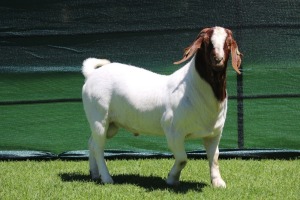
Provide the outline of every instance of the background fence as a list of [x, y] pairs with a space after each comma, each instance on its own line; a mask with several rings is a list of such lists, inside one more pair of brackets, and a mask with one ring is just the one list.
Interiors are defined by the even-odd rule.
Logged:
[[[171, 63], [182, 56], [183, 48], [189, 45], [202, 28], [218, 25], [231, 29], [244, 56], [241, 76], [237, 76], [233, 69], [228, 68], [228, 76], [229, 110], [220, 148], [229, 150], [240, 149], [274, 149], [292, 152], [299, 156], [300, 144], [299, 124], [300, 116], [300, 61], [299, 57], [300, 43], [300, 2], [296, 0], [272, 0], [258, 1], [230, 0], [225, 2], [188, 0], [160, 1], [135, 0], [123, 1], [88, 0], [64, 1], [11, 0], [0, 2], [0, 61], [0, 150], [2, 157], [29, 155], [34, 156], [52, 156], [67, 152], [75, 156], [77, 150], [86, 150], [90, 133], [81, 102], [81, 89], [84, 79], [80, 72], [82, 61], [88, 57], [108, 58], [112, 61], [136, 65], [158, 73], [169, 74], [179, 68]], [[137, 153], [141, 155], [169, 152], [164, 137], [144, 136], [134, 137], [122, 129], [117, 136], [107, 143], [107, 152], [121, 154], [125, 151]], [[201, 141], [191, 140], [186, 143], [187, 151], [203, 150]]]

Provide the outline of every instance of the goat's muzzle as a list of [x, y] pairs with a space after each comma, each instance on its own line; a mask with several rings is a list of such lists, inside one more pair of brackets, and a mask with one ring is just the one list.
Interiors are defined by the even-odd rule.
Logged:
[[212, 49], [212, 50], [210, 54], [210, 62], [213, 67], [218, 71], [218, 70], [222, 70], [222, 69], [224, 66], [224, 54], [223, 50], [224, 49], [220, 50], [216, 48]]
[[222, 71], [224, 68], [224, 64], [225, 60], [223, 56], [221, 56], [213, 51], [210, 57], [211, 66], [212, 66], [215, 71]]

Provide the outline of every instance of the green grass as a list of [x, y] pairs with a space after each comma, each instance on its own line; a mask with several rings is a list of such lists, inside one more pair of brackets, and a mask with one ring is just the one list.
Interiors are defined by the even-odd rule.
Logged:
[[182, 173], [181, 184], [177, 188], [167, 187], [164, 180], [167, 174], [169, 169], [173, 163], [172, 159], [148, 159], [144, 160], [111, 160], [107, 162], [110, 171], [115, 181], [114, 185], [105, 185], [91, 180], [88, 173], [88, 161], [82, 161], [4, 161], [0, 162], [0, 200], [14, 199], [173, 199], [264, 199], [299, 199], [300, 181], [299, 160], [263, 160], [259, 161], [255, 160], [220, 160], [222, 174], [227, 183], [227, 189], [216, 189], [211, 187], [209, 178], [208, 165], [206, 160], [190, 160]]

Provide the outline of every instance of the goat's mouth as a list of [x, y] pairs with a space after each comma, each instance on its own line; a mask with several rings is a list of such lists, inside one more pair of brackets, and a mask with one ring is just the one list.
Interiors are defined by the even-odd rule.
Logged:
[[225, 64], [224, 66], [224, 60], [223, 59], [221, 60], [212, 59], [211, 61], [211, 65], [214, 70], [217, 71], [222, 71], [225, 67], [224, 68]]
[[216, 72], [220, 72], [224, 70], [225, 68], [224, 67], [220, 67], [212, 66], [213, 70]]

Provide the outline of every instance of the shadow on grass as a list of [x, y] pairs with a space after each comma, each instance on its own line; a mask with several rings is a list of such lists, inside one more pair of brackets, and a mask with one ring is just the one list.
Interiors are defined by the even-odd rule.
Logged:
[[[187, 193], [188, 191], [192, 191], [201, 192], [204, 187], [208, 186], [206, 183], [200, 182], [181, 181], [179, 186], [168, 186], [165, 181], [165, 180], [160, 177], [152, 176], [142, 176], [135, 174], [119, 174], [121, 175], [116, 175], [112, 176], [112, 177], [114, 181], [114, 185], [118, 185], [129, 184], [135, 185], [143, 188], [150, 192], [152, 191], [159, 190], [168, 190], [177, 193]], [[94, 182], [97, 184], [102, 184], [100, 180], [92, 180], [90, 176], [78, 173], [61, 173], [63, 174], [59, 174], [59, 175], [64, 182]]]

